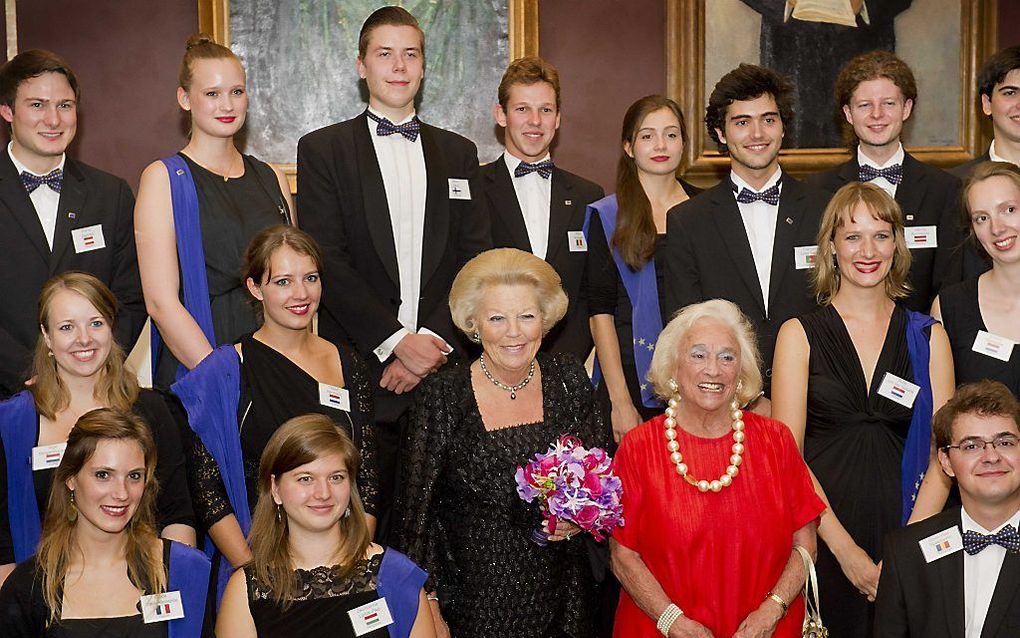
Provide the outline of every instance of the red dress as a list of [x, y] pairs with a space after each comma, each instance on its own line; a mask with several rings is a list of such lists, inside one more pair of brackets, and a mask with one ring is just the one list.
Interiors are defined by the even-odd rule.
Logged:
[[[746, 448], [740, 470], [732, 485], [717, 493], [701, 492], [678, 475], [666, 449], [664, 415], [640, 425], [625, 436], [615, 457], [615, 469], [622, 481], [625, 525], [614, 532], [614, 540], [638, 553], [669, 598], [690, 618], [706, 626], [717, 638], [730, 638], [746, 616], [759, 607], [776, 583], [791, 554], [793, 533], [819, 517], [825, 507], [813, 488], [809, 473], [789, 430], [783, 423], [745, 412]], [[681, 423], [676, 429], [680, 449], [692, 475], [700, 479], [714, 480], [724, 473], [731, 454], [732, 432], [715, 439], [700, 438], [684, 431]], [[614, 626], [614, 638], [659, 638], [655, 624], [623, 590]], [[774, 638], [799, 638], [804, 612], [802, 597], [798, 597], [773, 634]]]

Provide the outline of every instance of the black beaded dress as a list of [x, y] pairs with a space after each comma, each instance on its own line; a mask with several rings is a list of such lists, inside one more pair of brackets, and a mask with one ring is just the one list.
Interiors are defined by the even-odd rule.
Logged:
[[[855, 348], [843, 320], [831, 304], [800, 317], [810, 346], [804, 457], [824, 490], [832, 510], [854, 540], [876, 563], [882, 559], [882, 544], [885, 534], [901, 525], [901, 462], [912, 413], [910, 409], [878, 394], [883, 376], [888, 372], [913, 383], [914, 379], [906, 338], [907, 314], [899, 305], [894, 309], [869, 389]], [[874, 607], [848, 580], [824, 542], [818, 542], [817, 570], [824, 619], [832, 637], [863, 638], [872, 636]]]
[[484, 425], [473, 392], [469, 363], [463, 362], [442, 371], [424, 381], [416, 398], [414, 424], [405, 450], [404, 467], [415, 468], [401, 492], [405, 515], [402, 543], [407, 555], [430, 574], [425, 590], [438, 592], [443, 616], [455, 638], [483, 637], [490, 638], [586, 638], [594, 635], [596, 587], [588, 558], [588, 535], [539, 547], [529, 537], [542, 522], [537, 505], [523, 502], [516, 492], [515, 471], [539, 453], [545, 453], [562, 434], [577, 436], [586, 447], [605, 447], [609, 435], [593, 407], [591, 383], [582, 365], [572, 355], [539, 355], [544, 421], [488, 431]]
[[[255, 331], [260, 325], [242, 278], [244, 256], [250, 241], [264, 228], [285, 222], [289, 217], [276, 175], [268, 165], [248, 155], [243, 156], [245, 173], [237, 178], [226, 179], [202, 167], [181, 152], [193, 176], [199, 205], [199, 217], [214, 330], [216, 341], [212, 346], [236, 342], [242, 335]], [[154, 386], [168, 388], [173, 382], [178, 362], [164, 343], [159, 355]]]

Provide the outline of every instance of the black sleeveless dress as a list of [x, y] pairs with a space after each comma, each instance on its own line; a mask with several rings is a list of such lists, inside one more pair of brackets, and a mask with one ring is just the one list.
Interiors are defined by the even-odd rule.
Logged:
[[[882, 543], [885, 533], [901, 525], [901, 461], [913, 411], [877, 393], [884, 375], [889, 372], [913, 383], [914, 379], [906, 338], [907, 313], [900, 305], [894, 309], [869, 390], [859, 358], [843, 321], [834, 307], [829, 305], [800, 317], [810, 348], [804, 457], [825, 491], [833, 511], [856, 543], [877, 563], [882, 557]], [[835, 558], [823, 542], [819, 542], [817, 567], [824, 621], [832, 636], [843, 638], [862, 638], [872, 636], [873, 607], [845, 576]]]
[[957, 385], [985, 379], [998, 381], [1006, 385], [1014, 395], [1020, 397], [1020, 347], [1014, 347], [1008, 362], [974, 351], [973, 347], [978, 331], [988, 331], [982, 318], [978, 298], [979, 278], [972, 278], [948, 287], [940, 292], [939, 299], [942, 318], [952, 349]]

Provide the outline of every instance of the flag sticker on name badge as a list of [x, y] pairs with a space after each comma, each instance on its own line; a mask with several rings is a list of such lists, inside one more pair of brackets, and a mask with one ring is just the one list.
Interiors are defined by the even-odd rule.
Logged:
[[908, 408], [912, 408], [915, 399], [921, 387], [886, 371], [878, 390], [878, 394]]
[[467, 179], [455, 178], [448, 178], [449, 192], [449, 199], [466, 200], [471, 200], [471, 197], [469, 183]]
[[958, 527], [953, 526], [919, 541], [919, 545], [927, 563], [929, 563], [955, 553], [963, 548], [962, 536]]
[[979, 330], [975, 338], [972, 349], [975, 352], [1007, 362], [1010, 360], [1015, 343], [1011, 340], [988, 332], [983, 330]]
[[392, 624], [393, 620], [384, 597], [383, 597], [349, 611], [348, 614], [350, 616], [356, 636], [361, 636], [367, 633]]
[[809, 269], [815, 267], [816, 259], [817, 246], [796, 246], [794, 249], [795, 268], [798, 270], [803, 269]]
[[98, 224], [76, 229], [71, 231], [73, 241], [76, 253], [82, 253], [101, 249], [106, 247], [105, 240], [101, 224]]
[[570, 252], [587, 252], [587, 243], [583, 231], [568, 231], [567, 235], [568, 237], [568, 243]]
[[319, 396], [320, 404], [324, 406], [348, 412], [350, 412], [350, 395], [347, 389], [323, 383], [319, 383]]
[[937, 248], [937, 227], [933, 225], [927, 226], [907, 226], [904, 228], [906, 244], [909, 249]]
[[32, 470], [36, 471], [55, 468], [59, 465], [62, 459], [67, 443], [65, 442], [44, 446], [32, 447]]
[[143, 622], [147, 624], [178, 619], [185, 617], [180, 591], [170, 591], [165, 593], [142, 596], [140, 600], [143, 616]]

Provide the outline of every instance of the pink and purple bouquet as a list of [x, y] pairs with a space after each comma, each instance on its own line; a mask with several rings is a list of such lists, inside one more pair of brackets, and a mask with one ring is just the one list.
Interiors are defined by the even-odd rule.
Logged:
[[522, 500], [531, 503], [537, 498], [550, 532], [554, 532], [557, 519], [571, 522], [601, 541], [618, 526], [623, 524], [621, 480], [613, 473], [613, 461], [602, 448], [585, 449], [578, 438], [564, 435], [545, 454], [536, 454], [533, 461], [523, 467], [518, 467], [516, 474], [517, 491]]

